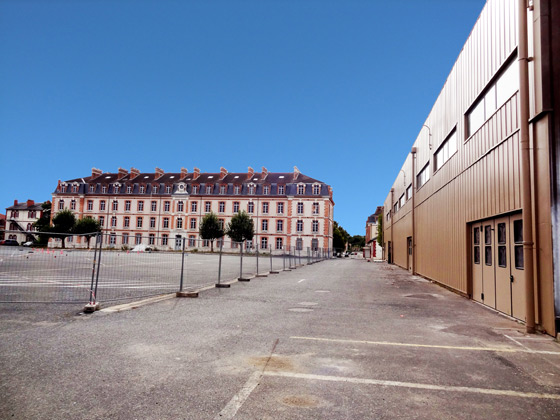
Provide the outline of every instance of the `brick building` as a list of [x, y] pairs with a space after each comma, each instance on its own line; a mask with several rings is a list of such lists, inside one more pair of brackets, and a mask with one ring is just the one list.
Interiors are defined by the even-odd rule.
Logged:
[[[246, 173], [229, 173], [224, 167], [215, 173], [201, 173], [197, 167], [191, 174], [183, 167], [179, 173], [166, 173], [158, 167], [153, 173], [143, 173], [132, 167], [130, 171], [121, 168], [115, 173], [106, 173], [94, 168], [90, 176], [59, 182], [53, 196], [52, 214], [65, 209], [73, 211], [78, 219], [89, 216], [99, 220], [106, 235], [105, 242], [110, 246], [119, 247], [140, 244], [152, 245], [160, 249], [173, 249], [179, 247], [184, 237], [189, 247], [199, 247], [199, 228], [204, 214], [214, 212], [225, 227], [232, 216], [240, 211], [245, 211], [252, 217], [255, 224], [255, 237], [253, 241], [263, 248], [285, 249], [289, 247], [303, 250], [332, 247], [333, 206], [332, 188], [325, 183], [304, 175], [296, 167], [291, 173], [270, 173], [263, 167], [261, 172], [256, 172], [250, 167]], [[77, 238], [73, 246], [83, 246]]]

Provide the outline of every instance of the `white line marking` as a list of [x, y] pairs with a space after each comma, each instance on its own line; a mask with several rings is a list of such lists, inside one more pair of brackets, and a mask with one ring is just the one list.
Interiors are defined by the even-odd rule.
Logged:
[[383, 342], [379, 342], [363, 340], [351, 340], [333, 339], [309, 337], [304, 337], [292, 336], [291, 339], [318, 341], [338, 343], [365, 344], [372, 345], [376, 345], [408, 347], [433, 348], [459, 350], [478, 351], [503, 352], [510, 353], [524, 353], [539, 354], [560, 355], [560, 352], [534, 350], [514, 348], [486, 347], [455, 346], [441, 345], [433, 345], [409, 343]]
[[229, 402], [226, 406], [219, 414], [215, 416], [214, 420], [232, 419], [236, 414], [239, 409], [247, 399], [258, 384], [263, 374], [259, 371], [257, 371], [252, 374], [248, 380], [241, 389]]
[[307, 279], [302, 279], [297, 282], [300, 283], [306, 280]]
[[554, 394], [523, 392], [509, 390], [491, 389], [470, 387], [454, 386], [446, 386], [427, 384], [393, 381], [344, 377], [328, 376], [322, 375], [304, 374], [289, 372], [277, 372], [272, 371], [268, 372], [264, 372], [264, 376], [271, 376], [292, 378], [314, 380], [336, 382], [342, 382], [358, 384], [387, 386], [420, 389], [438, 391], [463, 392], [501, 396], [548, 399], [560, 400], [560, 394]]

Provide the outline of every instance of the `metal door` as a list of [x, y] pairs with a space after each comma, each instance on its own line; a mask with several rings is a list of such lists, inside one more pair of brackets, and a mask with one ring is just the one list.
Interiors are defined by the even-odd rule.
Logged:
[[176, 235], [175, 240], [175, 250], [181, 250], [182, 248], [182, 236], [180, 235]]
[[511, 286], [512, 316], [516, 318], [524, 321], [526, 320], [525, 299], [525, 285], [526, 279], [524, 269], [523, 246], [523, 231], [522, 214], [509, 217], [510, 237], [510, 249], [511, 273], [512, 279]]
[[495, 267], [494, 254], [495, 256], [494, 247], [494, 221], [485, 221], [483, 224], [483, 229], [481, 233], [483, 245], [482, 254], [483, 288], [483, 303], [491, 307], [496, 308], [496, 302]]
[[413, 258], [412, 251], [413, 253], [412, 237], [407, 237], [407, 266], [409, 271], [412, 272], [412, 262]]
[[483, 248], [481, 231], [482, 233], [482, 225], [478, 223], [472, 225], [472, 261], [471, 261], [473, 285], [472, 290], [472, 299], [479, 302], [483, 302], [483, 285], [482, 260]]
[[512, 308], [511, 289], [512, 285], [511, 278], [511, 269], [512, 265], [510, 249], [510, 238], [511, 234], [509, 217], [504, 217], [494, 220], [495, 229], [494, 233], [494, 264], [496, 276], [495, 282], [496, 286], [496, 309], [501, 312], [510, 315], [512, 314]]

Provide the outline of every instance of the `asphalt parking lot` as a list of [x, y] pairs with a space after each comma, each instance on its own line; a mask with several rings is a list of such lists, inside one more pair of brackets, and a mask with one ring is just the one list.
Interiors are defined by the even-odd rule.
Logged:
[[205, 290], [195, 299], [171, 298], [119, 312], [102, 311], [88, 316], [62, 305], [26, 307], [0, 305], [0, 418], [13, 419], [230, 419], [506, 419], [558, 419], [560, 411], [560, 345], [550, 337], [541, 335], [526, 336], [522, 325], [396, 267], [354, 259], [335, 259], [220, 289]]

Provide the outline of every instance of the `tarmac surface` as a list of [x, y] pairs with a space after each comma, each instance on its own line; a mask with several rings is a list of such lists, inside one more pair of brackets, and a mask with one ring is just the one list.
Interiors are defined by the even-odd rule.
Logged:
[[78, 306], [0, 304], [0, 419], [420, 419], [560, 419], [560, 344], [547, 335], [525, 335], [523, 325], [394, 266], [355, 259], [335, 259], [245, 282], [231, 284], [231, 288], [203, 290], [196, 299], [167, 298], [150, 304], [133, 304], [120, 311], [103, 310], [90, 315], [80, 314]]

